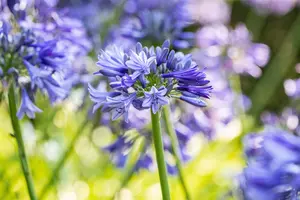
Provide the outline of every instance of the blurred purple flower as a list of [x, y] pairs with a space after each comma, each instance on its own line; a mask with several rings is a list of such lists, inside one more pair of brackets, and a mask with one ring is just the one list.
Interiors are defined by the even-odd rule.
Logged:
[[[290, 98], [291, 96], [291, 98], [296, 100], [300, 98], [300, 78], [296, 79], [291, 79], [285, 80], [284, 85], [285, 92]], [[300, 64], [297, 64], [295, 68], [298, 75], [299, 73], [300, 75]]]
[[270, 112], [264, 112], [261, 116], [261, 120], [264, 124], [265, 126], [270, 128], [275, 127], [282, 128], [280, 129], [285, 129], [298, 135], [300, 135], [300, 114], [297, 108], [285, 108], [280, 115]]
[[132, 147], [134, 142], [126, 139], [126, 138], [122, 136], [120, 137], [119, 137], [111, 144], [103, 148], [102, 149], [107, 152], [109, 152], [112, 157], [112, 161], [117, 167], [121, 168], [125, 167], [125, 166], [127, 159], [128, 149], [129, 151]]
[[30, 119], [35, 118], [35, 113], [39, 113], [43, 111], [41, 110], [36, 106], [34, 104], [29, 97], [25, 88], [22, 88], [21, 104], [19, 109], [17, 113], [17, 117], [20, 119], [23, 118], [24, 114], [26, 114]]
[[59, 41], [58, 46], [59, 49], [64, 50], [68, 52], [68, 56], [72, 59], [74, 59], [78, 56], [82, 56], [87, 54], [91, 49], [91, 44], [87, 36], [86, 31], [81, 21], [74, 18], [71, 18], [55, 12], [50, 12], [47, 18], [40, 19], [40, 21], [36, 22], [31, 21], [31, 19], [27, 19], [21, 22], [21, 26], [26, 29], [30, 29], [34, 31], [36, 35], [42, 37], [46, 40], [51, 40], [55, 39]]
[[[0, 18], [3, 19], [0, 23], [0, 46], [0, 63], [3, 68], [1, 66], [1, 78], [2, 84], [10, 80], [13, 74], [13, 79], [20, 88], [26, 88], [27, 91], [22, 90], [22, 102], [19, 110], [18, 117], [23, 117], [24, 113], [28, 115], [28, 117], [33, 118], [35, 112], [39, 111], [33, 103], [31, 99], [34, 99], [28, 97], [27, 92], [33, 97], [38, 89], [47, 94], [51, 103], [54, 103], [67, 97], [74, 83], [79, 79], [75, 71], [71, 65], [72, 60], [71, 51], [66, 51], [66, 48], [62, 48], [62, 42], [65, 37], [59, 37], [61, 33], [56, 33], [52, 32], [53, 36], [49, 37], [41, 33], [35, 26], [25, 26], [23, 23], [23, 19], [17, 19], [20, 21], [16, 21], [16, 18], [10, 18], [10, 16], [6, 19], [6, 13], [1, 13]], [[11, 28], [6, 21], [7, 19], [14, 24]], [[73, 43], [70, 43], [67, 49], [69, 50], [73, 47]], [[76, 54], [76, 60], [80, 59], [79, 54]], [[16, 3], [23, 5], [21, 1]], [[65, 26], [66, 30], [71, 27]], [[75, 54], [73, 54], [73, 58], [75, 58]], [[13, 58], [13, 60], [8, 59]]]
[[[137, 139], [142, 137], [145, 141], [145, 146], [140, 155], [135, 167], [135, 171], [139, 171], [142, 169], [153, 171], [155, 167], [154, 149], [152, 147], [152, 139], [149, 126], [151, 120], [147, 110], [141, 110], [141, 111], [131, 107], [129, 112], [128, 121], [126, 124], [124, 120], [121, 121], [121, 126], [115, 125], [110, 122], [109, 127], [116, 133], [120, 133], [114, 141], [109, 145], [104, 147], [103, 150], [110, 153], [113, 162], [117, 167], [121, 168], [125, 167], [125, 164], [128, 158], [129, 153]], [[201, 132], [190, 129], [184, 125], [180, 122], [174, 121], [176, 128], [176, 132], [179, 142], [179, 146], [181, 157], [182, 162], [185, 163], [191, 160], [193, 156], [188, 150], [188, 146], [194, 136]], [[166, 162], [168, 173], [172, 175], [177, 175], [177, 169], [175, 165], [172, 161], [173, 152], [171, 146], [171, 142], [167, 134], [163, 133], [164, 150], [167, 156]], [[133, 133], [129, 130], [134, 129], [138, 132]]]
[[184, 31], [184, 28], [188, 26], [191, 22], [191, 19], [188, 13], [186, 0], [172, 0], [167, 2], [160, 1], [157, 5], [154, 1], [153, 5], [147, 1], [141, 0], [133, 0], [128, 2], [132, 8], [137, 7], [137, 8], [142, 7], [142, 9], [135, 10], [131, 11], [137, 13], [125, 15], [124, 19], [121, 22], [121, 27], [120, 29], [122, 37], [130, 39], [136, 42], [141, 41], [146, 44], [156, 44], [161, 43], [166, 40], [170, 39], [173, 46], [178, 49], [182, 49], [191, 47], [194, 37], [194, 33]]
[[235, 29], [231, 30], [222, 25], [216, 25], [204, 27], [198, 31], [197, 36], [198, 45], [200, 50], [194, 53], [194, 56], [199, 63], [204, 66], [211, 67], [223, 67], [228, 70], [232, 72], [241, 74], [243, 73], [247, 73], [254, 77], [258, 77], [261, 75], [261, 71], [260, 67], [262, 67], [266, 65], [269, 59], [270, 50], [269, 47], [264, 44], [256, 43], [251, 42], [251, 35], [247, 29], [244, 25], [240, 24]]
[[267, 14], [272, 13], [278, 15], [284, 15], [286, 14], [294, 8], [296, 4], [296, 1], [294, 0], [243, 0], [243, 1], [256, 9], [259, 13], [263, 14]]
[[231, 7], [226, 1], [222, 0], [193, 0], [189, 2], [188, 7], [192, 17], [195, 21], [197, 21], [201, 24], [205, 25], [210, 24], [226, 24], [230, 21], [231, 13]]
[[241, 189], [243, 193], [243, 197], [250, 200], [277, 199], [297, 199], [300, 188], [300, 165], [299, 167], [300, 159], [300, 138], [289, 133], [278, 129], [266, 131], [260, 134], [253, 134], [247, 135], [244, 139], [244, 149], [248, 162], [248, 164], [243, 173], [239, 179]]
[[291, 97], [295, 99], [299, 99], [300, 97], [300, 79], [294, 79], [296, 80], [290, 79], [286, 80], [285, 79], [284, 85], [285, 93], [290, 97]]

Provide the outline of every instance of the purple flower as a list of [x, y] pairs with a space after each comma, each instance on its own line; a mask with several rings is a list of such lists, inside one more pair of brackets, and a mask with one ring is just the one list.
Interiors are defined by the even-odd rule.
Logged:
[[20, 24], [24, 29], [28, 29], [33, 30], [38, 37], [42, 37], [46, 40], [58, 40], [59, 49], [63, 50], [68, 52], [68, 58], [74, 60], [79, 56], [83, 56], [87, 54], [91, 49], [91, 43], [88, 38], [86, 31], [81, 21], [77, 19], [68, 17], [63, 14], [55, 12], [50, 12], [50, 10], [48, 14], [40, 19], [37, 15], [38, 21], [34, 23], [31, 19], [27, 19], [20, 22]]
[[[107, 125], [112, 129], [113, 132], [121, 133], [112, 143], [104, 147], [103, 150], [109, 153], [112, 158], [113, 163], [118, 167], [121, 168], [125, 167], [125, 164], [128, 160], [128, 152], [130, 152], [137, 139], [143, 138], [145, 142], [144, 149], [141, 150], [141, 153], [135, 167], [135, 171], [139, 171], [145, 169], [151, 171], [155, 170], [155, 166], [154, 150], [152, 146], [152, 138], [150, 132], [149, 124], [151, 120], [148, 114], [148, 111], [144, 110], [141, 111], [131, 107], [129, 112], [128, 121], [126, 124], [124, 120], [117, 124], [113, 123]], [[180, 117], [179, 121], [175, 120], [174, 121], [176, 129], [176, 133], [179, 141], [179, 146], [180, 158], [184, 164], [189, 161], [193, 158], [193, 154], [188, 151], [188, 146], [191, 141], [195, 135], [199, 133], [199, 129], [194, 129], [194, 126], [190, 127], [191, 123], [181, 124], [187, 122], [185, 119], [186, 115]], [[166, 154], [169, 158], [173, 156], [174, 153], [171, 146], [171, 142], [169, 137], [163, 130], [163, 136], [164, 150]], [[177, 175], [177, 169], [175, 165], [168, 159], [166, 159], [167, 170], [170, 175]], [[129, 131], [133, 129], [137, 131]]]
[[156, 59], [157, 63], [158, 66], [162, 64], [162, 63], [166, 63], [168, 59], [169, 49], [170, 44], [169, 40], [167, 40], [163, 43], [162, 47], [156, 47], [155, 51], [156, 55]]
[[[196, 95], [192, 95], [188, 93], [187, 94], [187, 95], [184, 95], [180, 96], [180, 100], [184, 101], [195, 106], [200, 107], [206, 107], [207, 105], [203, 100], [199, 98]], [[183, 93], [184, 94], [185, 94], [187, 93]]]
[[[132, 50], [129, 57], [122, 49], [114, 48], [112, 52], [110, 49], [103, 51], [97, 64], [102, 68], [95, 74], [101, 74], [110, 78], [110, 87], [122, 95], [104, 99], [100, 93], [101, 99], [100, 101], [94, 98], [98, 92], [91, 90], [91, 98], [95, 103], [97, 109], [102, 105], [105, 107], [104, 111], [109, 111], [113, 109], [105, 109], [109, 105], [114, 105], [115, 119], [124, 114], [126, 114], [131, 104], [136, 108], [140, 110], [150, 107], [155, 114], [160, 108], [160, 107], [168, 103], [170, 97], [178, 98], [197, 106], [201, 107], [205, 106], [204, 102], [199, 98], [209, 98], [210, 91], [212, 90], [212, 86], [207, 86], [209, 83], [204, 72], [199, 69], [197, 65], [192, 59], [192, 55], [185, 55], [181, 52], [169, 51], [169, 42], [165, 41], [161, 47], [157, 47], [143, 48], [141, 44], [137, 43], [135, 51]], [[127, 96], [131, 100], [127, 102], [125, 107], [120, 101], [127, 101]]]
[[124, 152], [126, 152], [132, 147], [133, 143], [133, 141], [126, 140], [126, 138], [124, 137], [118, 137], [113, 143], [103, 148], [101, 148], [105, 151], [110, 153], [111, 156], [112, 154], [112, 159], [113, 163], [115, 163], [117, 167], [121, 168], [125, 167], [126, 161], [127, 161], [127, 157], [128, 155]]
[[[69, 75], [75, 72], [71, 69], [69, 57], [59, 49], [58, 45], [59, 41], [55, 40], [45, 40], [37, 36], [32, 30], [22, 29], [16, 26], [8, 28], [1, 20], [2, 28], [0, 35], [1, 46], [0, 51], [0, 65], [3, 66], [0, 79], [4, 82], [10, 80], [15, 82], [15, 84], [21, 88], [27, 88], [27, 92], [33, 97], [35, 93], [39, 90], [46, 93], [51, 103], [54, 103], [67, 97], [71, 89], [70, 79], [74, 80]], [[33, 118], [37, 109], [23, 89], [21, 90], [23, 100], [18, 116], [23, 116], [24, 112], [28, 117]], [[13, 58], [12, 61], [8, 59]]]
[[293, 9], [296, 4], [296, 1], [292, 0], [243, 0], [243, 1], [256, 9], [259, 13], [264, 14], [273, 13], [279, 15], [284, 15], [286, 14]]
[[159, 110], [161, 106], [168, 104], [169, 102], [168, 98], [165, 97], [166, 93], [167, 93], [167, 89], [164, 87], [159, 88], [159, 90], [158, 90], [153, 86], [152, 86], [150, 91], [149, 92], [145, 92], [145, 98], [143, 102], [142, 106], [148, 108], [150, 107], [151, 108], [153, 113], [155, 114]]
[[210, 68], [215, 67], [222, 67], [230, 72], [242, 74], [247, 73], [254, 77], [258, 77], [261, 75], [261, 71], [260, 67], [264, 67], [267, 63], [269, 59], [270, 50], [269, 47], [264, 44], [256, 43], [251, 42], [251, 35], [245, 26], [240, 23], [235, 29], [231, 30], [222, 25], [215, 25], [204, 27], [198, 31], [197, 37], [198, 45], [201, 49], [199, 51], [194, 53], [194, 57], [200, 57], [197, 59], [199, 63]]
[[253, 200], [274, 199], [297, 199], [300, 188], [300, 145], [300, 138], [289, 133], [279, 129], [270, 131], [265, 131], [260, 134], [247, 135], [244, 140], [245, 147], [245, 151], [248, 161], [248, 165], [244, 170], [243, 174], [241, 174], [239, 181], [245, 199]]
[[291, 97], [295, 99], [299, 99], [300, 97], [300, 79], [294, 79], [296, 80], [290, 79], [286, 80], [285, 79], [284, 85], [285, 93], [290, 97]]
[[267, 128], [272, 128], [277, 127], [283, 129], [285, 129], [296, 134], [296, 135], [300, 135], [300, 115], [296, 108], [285, 108], [278, 116], [277, 114], [270, 112], [264, 112], [261, 116], [261, 120]]
[[226, 1], [222, 0], [208, 0], [210, 1], [204, 0], [191, 0], [188, 6], [189, 10], [191, 14], [192, 18], [198, 21], [202, 24], [206, 25], [207, 24], [227, 24], [230, 20], [231, 12], [231, 8], [229, 4]]
[[107, 111], [111, 111], [112, 113], [112, 120], [115, 120], [124, 115], [124, 119], [127, 123], [128, 119], [128, 112], [133, 100], [136, 98], [136, 94], [134, 93], [133, 93], [129, 95], [123, 95], [117, 96], [113, 98], [112, 97], [108, 97], [107, 96], [106, 101], [103, 105], [102, 111], [107, 112]]
[[51, 103], [53, 103], [58, 100], [64, 99], [68, 94], [68, 92], [67, 88], [64, 88], [59, 82], [61, 81], [56, 80], [54, 75], [55, 71], [47, 69], [42, 69], [34, 66], [30, 63], [28, 61], [24, 60], [24, 64], [26, 67], [31, 78], [31, 88], [33, 89], [37, 87], [41, 89], [42, 91], [46, 91], [50, 99]]
[[[194, 34], [191, 32], [187, 32], [183, 29], [191, 23], [191, 18], [188, 14], [187, 5], [187, 0], [172, 0], [167, 3], [163, 2], [160, 2], [153, 7], [149, 2], [146, 2], [133, 0], [129, 2], [132, 7], [142, 7], [144, 8], [132, 11], [136, 13], [127, 15], [125, 19], [121, 23], [121, 32], [123, 37], [128, 38], [135, 41], [141, 41], [147, 44], [158, 43], [165, 41], [166, 39], [170, 39], [173, 46], [178, 49], [189, 48], [193, 44]], [[146, 6], [140, 5], [141, 2]]]
[[[286, 95], [287, 95], [291, 98], [295, 100], [299, 99], [300, 95], [300, 78], [296, 79], [289, 79], [285, 80], [284, 85], [284, 87]], [[300, 75], [300, 64], [297, 64], [295, 68], [298, 75], [299, 73]]]
[[126, 75], [124, 74], [128, 72], [128, 68], [125, 63], [128, 59], [128, 55], [121, 49], [119, 49], [115, 46], [107, 48], [105, 51], [101, 51], [101, 53], [98, 57], [98, 60], [97, 65], [101, 67], [102, 67], [97, 74], [102, 74], [109, 77], [121, 76]]
[[126, 88], [130, 88], [136, 81], [136, 79], [133, 79], [131, 75], [130, 77], [128, 74], [126, 74], [122, 77], [118, 77], [116, 78], [117, 80], [110, 83], [110, 87], [114, 88], [115, 89], [125, 89], [126, 91]]
[[95, 113], [95, 110], [99, 108], [106, 100], [107, 97], [115, 97], [121, 95], [121, 93], [119, 92], [102, 92], [104, 91], [94, 89], [89, 83], [88, 88], [90, 95], [90, 97], [93, 102], [95, 102], [94, 108], [93, 109]]
[[26, 89], [22, 88], [21, 104], [19, 109], [17, 113], [17, 117], [20, 119], [23, 118], [24, 114], [26, 114], [30, 119], [35, 118], [35, 113], [39, 113], [42, 112], [32, 101], [28, 95]]
[[144, 51], [142, 51], [138, 54], [132, 51], [131, 54], [130, 60], [126, 61], [126, 65], [131, 69], [134, 70], [134, 71], [131, 77], [133, 79], [137, 79], [138, 77], [144, 87], [146, 85], [146, 81], [145, 76], [146, 75], [150, 74], [150, 69], [154, 67], [157, 64], [153, 61], [155, 61], [155, 57], [150, 57], [149, 59]]
[[64, 53], [58, 51], [57, 48], [57, 41], [51, 40], [53, 41], [48, 41], [42, 44], [39, 44], [38, 46], [39, 50], [38, 54], [39, 58], [39, 61], [38, 61], [41, 65], [45, 65], [46, 67], [50, 67], [54, 69], [55, 70], [57, 70], [58, 67], [66, 66], [67, 65], [67, 61]]

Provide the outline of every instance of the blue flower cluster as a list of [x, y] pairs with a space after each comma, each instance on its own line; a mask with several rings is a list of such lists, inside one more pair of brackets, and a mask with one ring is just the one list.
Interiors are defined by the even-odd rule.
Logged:
[[193, 43], [194, 37], [194, 32], [185, 31], [186, 27], [191, 24], [191, 16], [189, 15], [187, 10], [188, 0], [172, 0], [164, 2], [160, 1], [151, 1], [151, 2], [143, 0], [131, 0], [125, 5], [125, 9], [126, 17], [122, 20], [121, 25], [121, 35], [126, 38], [128, 38], [136, 42], [141, 42], [144, 44], [161, 44], [165, 40], [169, 38], [174, 48], [178, 49], [182, 49], [191, 47]]
[[[135, 171], [139, 171], [143, 169], [151, 171], [155, 170], [155, 157], [154, 150], [152, 147], [152, 136], [150, 127], [150, 117], [145, 110], [140, 111], [132, 107], [131, 106], [127, 123], [123, 120], [119, 123], [114, 125], [114, 124], [109, 122], [107, 125], [111, 128], [112, 131], [116, 133], [120, 133], [114, 142], [107, 146], [103, 147], [103, 151], [110, 153], [113, 163], [119, 168], [124, 168], [128, 160], [128, 156], [131, 150], [137, 139], [143, 138], [145, 142], [145, 145], [143, 149], [140, 153], [140, 156], [135, 166]], [[180, 119], [179, 121], [175, 122], [175, 130], [178, 138], [179, 144], [179, 149], [181, 161], [185, 163], [191, 160], [193, 155], [188, 150], [188, 145], [196, 134], [200, 133], [199, 129], [195, 129], [194, 127], [190, 128], [184, 125]], [[165, 133], [163, 133], [163, 137], [164, 149], [166, 157], [167, 157], [166, 162], [167, 169], [169, 174], [173, 175], [177, 174], [177, 169], [175, 165], [174, 154], [172, 150], [171, 144], [169, 136]], [[107, 116], [103, 116], [102, 122], [106, 121]], [[134, 128], [137, 132], [132, 131]], [[183, 118], [187, 116], [181, 117]]]
[[[46, 6], [45, 1], [35, 1], [32, 6], [28, 1], [23, 9], [19, 9], [21, 2], [8, 2], [8, 5], [4, 4], [1, 6], [0, 21], [0, 78], [1, 82], [4, 87], [15, 84], [20, 88], [21, 96], [21, 105], [17, 114], [20, 119], [26, 114], [30, 118], [34, 118], [36, 113], [41, 111], [38, 107], [34, 105], [34, 94], [39, 90], [47, 94], [52, 104], [67, 97], [73, 85], [79, 82], [80, 76], [78, 71], [76, 71], [72, 63], [78, 60], [89, 51], [90, 46], [85, 34], [85, 30], [80, 22], [74, 19], [68, 18], [62, 18], [49, 7], [49, 15], [39, 16], [35, 16], [35, 23], [29, 23], [31, 18], [26, 16], [27, 12], [30, 12], [31, 6], [36, 7], [38, 13], [41, 8], [37, 5], [42, 5]], [[21, 10], [24, 16], [20, 18]]]
[[57, 50], [57, 41], [53, 40], [49, 41], [44, 41], [39, 38], [36, 38], [32, 32], [23, 29], [16, 32], [4, 21], [0, 21], [2, 25], [0, 33], [1, 46], [0, 51], [1, 51], [0, 62], [1, 80], [3, 85], [14, 84], [10, 81], [14, 80], [21, 89], [22, 96], [22, 100], [20, 108], [18, 112], [18, 117], [22, 118], [25, 113], [29, 118], [34, 118], [36, 112], [41, 112], [41, 110], [36, 107], [33, 102], [33, 94], [38, 89], [48, 94], [51, 103], [66, 97], [68, 93], [67, 89], [63, 87], [63, 82], [65, 77], [61, 76], [67, 61], [64, 53]]
[[110, 87], [114, 90], [111, 92], [104, 92], [98, 91], [90, 86], [89, 88], [91, 100], [95, 102], [94, 111], [102, 106], [102, 111], [112, 111], [112, 115], [113, 121], [124, 114], [126, 122], [128, 118], [128, 111], [131, 105], [139, 110], [151, 108], [153, 113], [156, 113], [162, 105], [168, 104], [170, 98], [172, 97], [180, 99], [193, 105], [201, 107], [206, 106], [205, 102], [200, 98], [208, 98], [212, 87], [208, 85], [208, 81], [204, 72], [199, 69], [195, 62], [191, 59], [191, 55], [184, 55], [183, 53], [170, 50], [169, 45], [169, 41], [165, 41], [162, 47], [150, 48], [144, 47], [138, 42], [136, 48], [128, 53], [114, 46], [109, 48], [102, 52], [99, 56], [97, 65], [102, 68], [94, 74], [99, 75], [103, 75], [110, 78]]
[[300, 138], [282, 130], [278, 129], [271, 130], [268, 130], [260, 134], [253, 134], [247, 135], [244, 141], [245, 147], [245, 153], [248, 160], [248, 164], [240, 178], [240, 184], [244, 199], [251, 200], [266, 200], [264, 199], [273, 200], [284, 199], [295, 200], [299, 199], [300, 185]]
[[248, 30], [244, 24], [238, 24], [235, 29], [230, 29], [223, 25], [213, 25], [205, 26], [198, 31], [197, 36], [197, 43], [200, 49], [199, 51], [195, 53], [195, 56], [201, 65], [212, 68], [223, 68], [232, 73], [243, 74], [248, 74], [254, 77], [258, 77], [261, 75], [262, 71], [260, 67], [264, 67], [268, 63], [270, 54], [270, 50], [268, 46], [264, 44], [258, 43], [253, 43], [251, 34]]

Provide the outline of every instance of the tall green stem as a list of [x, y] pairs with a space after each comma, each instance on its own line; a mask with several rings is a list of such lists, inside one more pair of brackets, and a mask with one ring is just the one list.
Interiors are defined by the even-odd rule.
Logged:
[[8, 97], [9, 101], [10, 116], [12, 125], [14, 131], [14, 135], [17, 141], [18, 150], [21, 164], [23, 173], [25, 178], [29, 195], [31, 200], [37, 200], [37, 197], [35, 192], [33, 180], [31, 175], [29, 166], [26, 154], [23, 140], [19, 122], [17, 117], [16, 114], [17, 114], [16, 101], [14, 87], [13, 83], [12, 83], [9, 89]]
[[81, 135], [84, 128], [85, 128], [89, 121], [88, 118], [81, 124], [75, 135], [68, 146], [65, 153], [62, 156], [58, 162], [52, 173], [52, 174], [48, 181], [40, 192], [39, 199], [42, 200], [47, 193], [53, 183], [58, 176], [59, 173], [62, 168], [66, 162], [73, 151], [74, 147]]
[[156, 157], [159, 174], [160, 182], [162, 193], [163, 200], [170, 200], [170, 195], [168, 183], [166, 166], [165, 162], [164, 153], [164, 149], [163, 145], [161, 129], [159, 112], [158, 111], [155, 115], [151, 109], [152, 130], [153, 132], [153, 140], [155, 148]]
[[172, 121], [170, 119], [170, 110], [169, 106], [164, 106], [163, 111], [163, 117], [168, 135], [169, 135], [171, 140], [171, 144], [172, 150], [174, 154], [176, 162], [176, 166], [178, 170], [178, 173], [181, 184], [185, 194], [187, 200], [190, 200], [191, 198], [188, 191], [187, 187], [185, 183], [184, 176], [181, 163], [181, 158], [179, 150], [179, 144], [177, 136], [174, 130]]

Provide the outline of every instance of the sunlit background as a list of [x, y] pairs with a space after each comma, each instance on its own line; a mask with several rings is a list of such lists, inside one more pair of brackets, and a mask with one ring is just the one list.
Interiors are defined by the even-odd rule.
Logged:
[[[279, 1], [275, 0], [265, 0], [261, 5], [254, 0], [233, 1], [217, 0], [190, 0], [186, 7], [193, 22], [184, 29], [195, 33], [192, 45], [182, 52], [191, 53], [199, 65], [206, 68], [207, 75], [214, 89], [205, 109], [185, 105], [188, 112], [196, 118], [201, 129], [188, 142], [186, 152], [193, 157], [183, 165], [183, 171], [188, 189], [193, 199], [213, 200], [218, 199], [239, 199], [238, 178], [246, 164], [243, 151], [243, 136], [249, 133], [258, 132], [268, 127], [279, 127], [299, 135], [299, 94], [300, 52], [300, 21], [299, 2], [292, 0]], [[149, 5], [144, 0], [86, 0], [38, 0], [42, 6], [33, 5], [35, 0], [22, 0], [14, 5], [16, 10], [25, 10], [28, 16], [23, 23], [35, 23], [34, 17], [38, 9], [45, 9], [53, 15], [63, 15], [79, 21], [86, 30], [88, 53], [83, 56], [73, 58], [73, 67], [83, 72], [80, 83], [74, 87], [68, 97], [51, 105], [47, 97], [40, 92], [36, 93], [35, 104], [44, 111], [36, 114], [36, 118], [32, 119], [25, 117], [21, 120], [21, 127], [26, 150], [37, 194], [40, 200], [61, 200], [110, 199], [127, 200], [140, 199], [151, 200], [161, 199], [160, 185], [156, 165], [149, 169], [141, 169], [133, 173], [129, 180], [125, 178], [128, 172], [126, 168], [118, 168], [114, 163], [114, 156], [102, 149], [115, 141], [122, 122], [118, 121], [110, 127], [107, 119], [103, 119], [90, 111], [93, 104], [87, 94], [87, 82], [97, 83], [92, 74], [100, 69], [96, 65], [98, 53], [111, 43], [126, 47], [132, 46], [133, 41], [119, 37], [119, 26], [126, 24], [125, 16], [135, 15], [140, 8], [135, 6]], [[29, 198], [20, 164], [17, 146], [12, 130], [7, 99], [3, 92], [5, 88], [4, 83], [0, 88], [1, 93], [0, 118], [0, 200], [25, 200]], [[239, 56], [246, 53], [234, 48], [229, 54], [231, 58], [231, 72], [227, 73], [228, 63], [216, 57], [224, 54], [224, 47], [221, 43], [228, 31], [232, 31], [243, 23], [252, 35], [251, 44], [263, 44], [267, 46], [256, 53], [255, 58], [260, 64], [253, 64], [248, 59], [239, 60]], [[168, 175], [172, 200], [184, 200], [185, 198], [178, 175]], [[0, 0], [0, 20], [8, 12], [5, 0]], [[178, 121], [183, 112], [174, 108], [172, 117]], [[161, 45], [161, 41], [152, 43], [149, 39], [144, 45]], [[150, 112], [136, 113], [138, 118], [142, 118]], [[181, 125], [189, 128], [188, 122], [181, 119]], [[161, 1], [153, 1], [152, 10]], [[166, 155], [170, 163], [175, 163], [174, 159]], [[75, 36], [81, 34], [80, 29], [73, 32]], [[122, 153], [129, 155], [130, 151]], [[209, 44], [213, 39], [214, 45]], [[217, 69], [215, 65], [222, 65]], [[132, 130], [125, 130], [131, 134]], [[228, 93], [227, 88], [233, 91]]]

